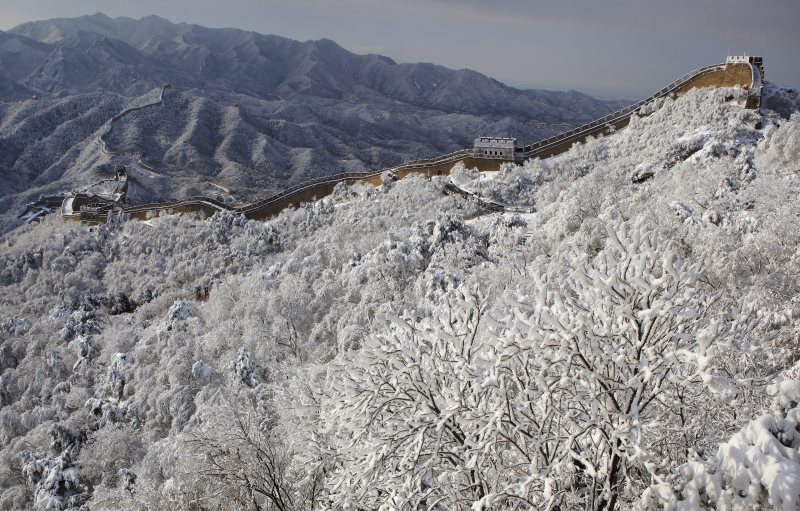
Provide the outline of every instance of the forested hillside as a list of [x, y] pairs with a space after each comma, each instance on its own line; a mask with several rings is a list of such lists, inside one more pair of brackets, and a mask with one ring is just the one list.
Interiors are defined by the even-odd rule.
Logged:
[[632, 119], [630, 127], [547, 160], [506, 167], [490, 180], [462, 167], [452, 179], [500, 202], [533, 208], [530, 214], [485, 213], [471, 199], [443, 194], [447, 178], [408, 178], [378, 189], [341, 185], [333, 195], [262, 223], [223, 213], [207, 219], [173, 216], [90, 228], [52, 218], [5, 235], [0, 259], [0, 509], [400, 509], [796, 509], [800, 500], [800, 198], [800, 103], [796, 91], [769, 87], [762, 116], [742, 108], [736, 90], [694, 90], [677, 100], [659, 101], [648, 117]]

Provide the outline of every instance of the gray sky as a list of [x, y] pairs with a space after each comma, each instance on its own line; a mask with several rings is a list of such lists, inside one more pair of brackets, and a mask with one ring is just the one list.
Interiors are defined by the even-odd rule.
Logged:
[[767, 79], [782, 85], [800, 86], [800, 0], [493, 0], [50, 0], [2, 0], [0, 7], [0, 29], [7, 29], [26, 21], [56, 17], [72, 17], [100, 11], [110, 16], [141, 17], [152, 13], [176, 22], [183, 21], [211, 27], [235, 27], [302, 40], [326, 37], [357, 53], [381, 53], [401, 62], [432, 62], [454, 68], [472, 68], [516, 87], [580, 90], [603, 97], [643, 97], [696, 67], [723, 61], [727, 54], [764, 55]]

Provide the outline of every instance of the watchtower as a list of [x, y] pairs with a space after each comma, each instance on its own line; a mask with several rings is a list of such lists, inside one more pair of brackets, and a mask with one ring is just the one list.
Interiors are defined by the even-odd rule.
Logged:
[[488, 159], [496, 159], [513, 160], [516, 148], [516, 138], [488, 137], [479, 137], [474, 140], [473, 155], [476, 157]]

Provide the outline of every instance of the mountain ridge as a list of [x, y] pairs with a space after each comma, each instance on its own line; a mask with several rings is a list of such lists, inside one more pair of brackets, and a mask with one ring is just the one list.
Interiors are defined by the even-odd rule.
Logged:
[[[271, 62], [271, 71], [283, 71], [282, 92], [288, 92], [296, 73], [286, 69], [300, 70], [312, 63], [323, 65], [333, 63], [352, 73], [354, 79], [344, 83], [370, 86], [377, 91], [411, 103], [453, 107], [458, 105], [419, 101], [427, 95], [436, 96], [438, 85], [453, 80], [478, 82], [483, 86], [491, 84], [499, 90], [508, 94], [516, 93], [546, 106], [558, 108], [556, 98], [594, 99], [574, 91], [563, 92], [516, 89], [468, 68], [454, 70], [431, 63], [398, 63], [387, 57], [375, 54], [358, 55], [348, 51], [330, 39], [298, 41], [278, 36], [231, 28], [207, 28], [196, 24], [174, 23], [156, 16], [149, 16], [136, 20], [132, 18], [110, 18], [102, 13], [78, 18], [62, 18], [24, 23], [11, 29], [7, 33], [26, 37], [44, 44], [60, 43], [65, 46], [87, 48], [76, 43], [75, 36], [98, 25], [97, 20], [103, 20], [100, 31], [92, 31], [111, 39], [118, 40], [147, 55], [154, 56], [186, 72], [195, 72], [207, 80], [215, 80], [231, 68], [218, 69], [221, 54], [234, 52], [236, 57], [246, 56], [250, 59], [276, 54], [276, 50], [288, 47], [295, 51], [289, 56], [300, 60]], [[155, 24], [161, 30], [156, 33], [146, 31]], [[522, 105], [517, 103], [511, 113], [519, 113]], [[325, 85], [338, 85], [337, 90], [345, 89], [340, 84], [328, 83]], [[494, 104], [500, 106], [505, 103], [496, 98]], [[255, 50], [256, 54], [246, 54], [246, 50]], [[387, 67], [397, 72], [387, 74]], [[587, 119], [592, 115], [591, 111], [586, 114]], [[401, 87], [391, 86], [400, 82]]]
[[[328, 39], [301, 41], [236, 29], [215, 29], [158, 18], [111, 18], [99, 15], [24, 23], [0, 35], [0, 196], [11, 197], [0, 204], [0, 233], [18, 224], [15, 218], [25, 204], [38, 198], [90, 186], [97, 179], [110, 178], [116, 165], [130, 167], [130, 197], [143, 201], [222, 193], [226, 201], [248, 201], [304, 180], [336, 173], [390, 167], [407, 160], [447, 153], [470, 146], [477, 135], [514, 136], [525, 142], [544, 138], [610, 113], [615, 105], [579, 93], [515, 89], [470, 69], [453, 70], [431, 63], [405, 64], [377, 54], [356, 55]], [[110, 153], [104, 153], [97, 141], [111, 117], [168, 83], [171, 87], [161, 106], [132, 114], [115, 124]], [[143, 154], [147, 168], [140, 166], [135, 154]]]

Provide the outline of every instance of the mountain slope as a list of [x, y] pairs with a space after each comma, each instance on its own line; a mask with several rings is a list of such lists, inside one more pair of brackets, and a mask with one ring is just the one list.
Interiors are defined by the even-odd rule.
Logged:
[[156, 61], [165, 63], [187, 75], [173, 78], [174, 86], [215, 86], [268, 98], [273, 94], [305, 94], [339, 98], [351, 93], [355, 87], [360, 92], [370, 91], [411, 104], [460, 112], [512, 115], [519, 119], [528, 119], [537, 114], [545, 114], [559, 120], [575, 115], [575, 100], [583, 100], [586, 115], [574, 117], [588, 119], [608, 110], [603, 103], [580, 94], [543, 91], [522, 91], [508, 87], [479, 73], [467, 70], [455, 71], [430, 64], [397, 64], [388, 58], [376, 55], [356, 55], [327, 40], [301, 42], [234, 29], [210, 29], [196, 25], [174, 24], [154, 16], [135, 20], [128, 18], [111, 19], [101, 14], [73, 19], [58, 19], [26, 23], [12, 29], [12, 33], [47, 42], [72, 47], [76, 46], [75, 38], [81, 33], [94, 33], [106, 38], [122, 41]]
[[[0, 509], [77, 508], [168, 510], [190, 508], [200, 499], [210, 508], [269, 506], [253, 488], [258, 481], [283, 493], [289, 510], [395, 507], [399, 499], [435, 498], [459, 508], [516, 506], [523, 498], [535, 508], [585, 509], [612, 491], [621, 509], [718, 508], [734, 498], [746, 509], [793, 509], [800, 495], [796, 482], [800, 476], [800, 442], [797, 438], [800, 316], [800, 99], [795, 91], [768, 87], [762, 119], [733, 100], [731, 90], [698, 90], [653, 104], [653, 113], [608, 136], [589, 141], [553, 158], [513, 167], [483, 182], [483, 192], [500, 201], [535, 206], [529, 215], [482, 214], [473, 201], [444, 193], [446, 178], [409, 177], [381, 189], [340, 186], [334, 194], [262, 223], [223, 213], [204, 220], [178, 215], [86, 228], [52, 217], [3, 236], [0, 272], [0, 467]], [[231, 113], [196, 99], [199, 123], [179, 135], [189, 141], [220, 122], [221, 153], [248, 130]], [[620, 485], [607, 484], [611, 456], [621, 456]], [[467, 483], [473, 474], [485, 474], [486, 500]], [[434, 468], [435, 478], [404, 463], [415, 459]], [[453, 176], [467, 186], [478, 177], [462, 168]]]
[[[15, 217], [24, 204], [39, 197], [91, 186], [95, 180], [111, 177], [115, 165], [126, 165], [130, 171], [131, 200], [148, 201], [199, 194], [216, 195], [229, 202], [247, 202], [303, 180], [326, 174], [388, 167], [410, 159], [433, 156], [470, 146], [479, 135], [515, 136], [522, 142], [537, 140], [607, 113], [615, 106], [575, 92], [517, 90], [471, 70], [452, 70], [432, 64], [400, 64], [380, 55], [355, 55], [329, 40], [301, 41], [233, 29], [211, 29], [150, 16], [138, 20], [97, 15], [26, 23], [0, 35], [0, 147], [8, 148], [0, 158], [0, 196], [8, 197], [0, 205], [0, 233], [18, 224]], [[126, 107], [143, 102], [166, 83], [171, 86], [157, 106], [135, 111], [108, 125], [103, 124]], [[111, 128], [106, 151], [97, 139]], [[98, 102], [91, 116], [84, 115], [91, 102]]]
[[[470, 146], [477, 135], [515, 136], [525, 142], [548, 136], [611, 111], [609, 105], [579, 93], [517, 90], [471, 70], [452, 70], [431, 64], [398, 64], [385, 56], [353, 54], [329, 40], [298, 41], [234, 29], [211, 29], [195, 25], [173, 23], [153, 16], [138, 20], [100, 15], [26, 23], [0, 35], [0, 146], [8, 148], [1, 157], [0, 196], [8, 197], [0, 206], [0, 232], [17, 224], [14, 218], [24, 203], [48, 194], [88, 187], [97, 179], [112, 177], [114, 165], [128, 165], [133, 199], [150, 200], [194, 194], [223, 194], [226, 201], [247, 201], [308, 178], [328, 173], [387, 167], [409, 159], [445, 153]], [[143, 101], [165, 84], [171, 85], [160, 105], [137, 111], [114, 122], [107, 154], [97, 140], [109, 127], [103, 124], [128, 105]], [[65, 145], [64, 133], [71, 133], [68, 152], [49, 154]], [[84, 115], [91, 102], [96, 103], [93, 115]]]

